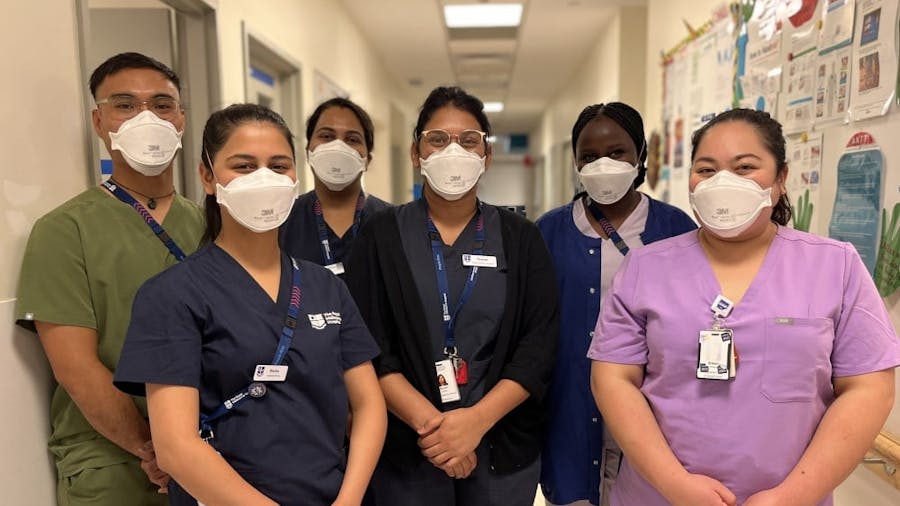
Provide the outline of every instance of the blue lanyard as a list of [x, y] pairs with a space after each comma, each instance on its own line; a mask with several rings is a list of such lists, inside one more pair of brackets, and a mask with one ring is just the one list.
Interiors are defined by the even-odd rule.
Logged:
[[[454, 334], [456, 321], [461, 309], [471, 295], [477, 281], [478, 267], [472, 266], [456, 306], [451, 310], [449, 303], [449, 286], [443, 254], [443, 241], [436, 227], [430, 217], [426, 213], [427, 228], [432, 250], [432, 258], [434, 262], [439, 294], [445, 338], [444, 343], [444, 352], [449, 356], [456, 356], [455, 338]], [[484, 219], [479, 202], [476, 214], [475, 244], [473, 250], [474, 255], [482, 255], [485, 240]]]
[[147, 224], [159, 239], [179, 262], [184, 260], [187, 257], [174, 241], [162, 227], [139, 202], [123, 189], [119, 186], [107, 180], [102, 183], [105, 188], [122, 202], [134, 208]]
[[605, 217], [596, 205], [593, 202], [586, 206], [609, 238], [620, 252], [624, 256], [628, 254], [629, 250], [628, 246], [609, 221]]
[[[317, 197], [314, 204], [314, 213], [316, 220], [319, 237], [319, 241], [322, 248], [323, 256], [326, 265], [334, 264], [335, 262], [328, 235], [328, 229], [324, 219], [321, 203]], [[354, 217], [353, 224], [351, 228], [351, 238], [355, 238], [358, 231], [361, 215], [365, 201], [365, 196], [363, 192], [360, 192], [357, 202]]]
[[[289, 304], [284, 324], [271, 365], [281, 365], [290, 347], [297, 322], [302, 297], [300, 286], [301, 277], [299, 267], [296, 261], [292, 257], [293, 275], [293, 280]], [[248, 386], [242, 389], [218, 406], [210, 415], [200, 414], [200, 436], [207, 440], [213, 438], [212, 422], [228, 414], [249, 397], [259, 398], [266, 394], [266, 388], [264, 384], [252, 381]]]

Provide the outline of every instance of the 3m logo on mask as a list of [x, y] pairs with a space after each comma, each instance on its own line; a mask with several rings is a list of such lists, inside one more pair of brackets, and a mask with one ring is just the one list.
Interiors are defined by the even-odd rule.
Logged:
[[451, 182], [461, 182], [462, 180], [462, 176], [458, 175], [454, 175], [449, 178], [450, 183]]
[[260, 213], [262, 217], [274, 216], [275, 212], [273, 208], [269, 208], [267, 209], [262, 209]]
[[715, 212], [717, 216], [725, 216], [729, 214], [729, 209], [727, 208], [717, 208]]
[[342, 322], [342, 318], [340, 312], [325, 312], [327, 313], [312, 314], [308, 314], [308, 318], [313, 329], [320, 330], [325, 329], [327, 325], [340, 325]]
[[160, 145], [158, 144], [151, 144], [150, 146], [149, 144], [147, 150], [151, 152], [157, 152], [161, 150]]

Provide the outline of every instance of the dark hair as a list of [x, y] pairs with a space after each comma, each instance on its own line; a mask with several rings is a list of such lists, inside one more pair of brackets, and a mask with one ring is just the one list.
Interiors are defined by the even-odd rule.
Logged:
[[[705, 135], [714, 126], [725, 122], [741, 121], [754, 128], [768, 152], [774, 157], [776, 165], [776, 178], [787, 169], [785, 141], [780, 123], [767, 112], [740, 108], [730, 110], [719, 114], [706, 124], [693, 133], [691, 158], [692, 163], [696, 155], [697, 148]], [[771, 220], [783, 226], [789, 222], [792, 216], [792, 208], [786, 192], [782, 192], [781, 196], [773, 208]]]
[[89, 85], [92, 96], [96, 99], [96, 90], [107, 77], [120, 71], [127, 69], [149, 69], [157, 71], [171, 81], [178, 91], [181, 93], [180, 80], [176, 73], [166, 65], [151, 57], [135, 52], [125, 52], [111, 57], [98, 66], [92, 73], [89, 81]]
[[319, 104], [307, 121], [306, 128], [306, 139], [308, 144], [311, 139], [321, 114], [326, 110], [332, 107], [339, 107], [349, 109], [358, 119], [362, 127], [367, 150], [371, 154], [374, 148], [374, 125], [368, 113], [357, 104], [348, 99], [340, 97], [335, 97]]
[[441, 86], [433, 89], [422, 105], [413, 134], [413, 141], [417, 142], [425, 126], [437, 110], [449, 105], [469, 113], [477, 119], [481, 129], [487, 136], [491, 136], [491, 127], [484, 110], [483, 102], [475, 96], [469, 94], [461, 88], [454, 86], [449, 87]]
[[[290, 146], [292, 155], [295, 155], [295, 147], [292, 133], [281, 116], [267, 107], [255, 104], [234, 104], [213, 113], [206, 122], [203, 132], [201, 161], [208, 170], [212, 171], [213, 160], [237, 128], [251, 122], [264, 122], [275, 126], [284, 136]], [[204, 244], [214, 241], [221, 229], [221, 212], [215, 195], [206, 195], [204, 204], [206, 219], [206, 229], [200, 244]]]
[[633, 188], [637, 188], [644, 182], [647, 170], [645, 164], [647, 157], [647, 146], [642, 119], [639, 112], [627, 104], [620, 102], [611, 102], [604, 104], [596, 104], [585, 107], [580, 114], [573, 127], [571, 139], [573, 155], [575, 157], [578, 138], [587, 124], [601, 116], [608, 117], [625, 130], [634, 143], [638, 156], [640, 167], [637, 175], [634, 181]]

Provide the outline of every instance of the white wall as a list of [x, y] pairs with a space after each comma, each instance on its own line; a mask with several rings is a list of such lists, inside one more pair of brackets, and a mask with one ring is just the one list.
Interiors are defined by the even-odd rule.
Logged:
[[49, 429], [48, 411], [51, 380], [48, 365], [35, 335], [17, 328], [13, 322], [16, 287], [22, 254], [32, 224], [37, 217], [86, 188], [89, 180], [83, 110], [83, 95], [76, 38], [74, 3], [49, 0], [4, 3], [4, 14], [8, 21], [0, 36], [6, 67], [12, 71], [0, 85], [0, 109], [7, 111], [7, 119], [0, 124], [0, 138], [9, 163], [0, 165], [0, 236], [4, 239], [0, 252], [0, 386], [0, 403], [3, 407], [3, 424], [0, 430], [0, 488], [4, 504], [50, 505], [55, 501], [55, 476], [46, 446]]
[[[271, 0], [264, 3], [241, 0], [219, 0], [217, 10], [221, 79], [222, 105], [245, 101], [241, 22], [256, 34], [262, 35], [280, 51], [300, 63], [302, 76], [304, 130], [306, 119], [316, 106], [313, 91], [313, 75], [318, 70], [350, 94], [350, 98], [366, 109], [375, 124], [375, 140], [374, 159], [364, 179], [367, 191], [387, 200], [392, 199], [390, 138], [391, 126], [390, 104], [394, 103], [404, 114], [406, 132], [412, 132], [417, 104], [412, 104], [396, 90], [402, 89], [386, 72], [378, 56], [364, 39], [345, 11], [341, 3], [327, 0]], [[298, 139], [305, 139], [305, 131], [295, 132]], [[298, 142], [298, 148], [305, 148], [305, 142]], [[307, 177], [310, 187], [313, 178]]]

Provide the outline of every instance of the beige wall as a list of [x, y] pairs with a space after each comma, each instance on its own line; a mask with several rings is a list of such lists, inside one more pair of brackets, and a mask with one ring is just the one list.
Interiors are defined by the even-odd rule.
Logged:
[[0, 486], [4, 504], [50, 505], [54, 502], [55, 479], [45, 442], [49, 431], [48, 410], [51, 381], [48, 367], [35, 335], [16, 328], [13, 323], [16, 286], [22, 254], [31, 226], [36, 218], [87, 187], [89, 179], [83, 111], [83, 94], [76, 41], [75, 3], [55, 0], [35, 0], [4, 3], [4, 13], [8, 21], [0, 36], [0, 47], [4, 47], [4, 64], [11, 71], [0, 85], [0, 108], [7, 112], [6, 120], [0, 124], [0, 138], [8, 161], [0, 166], [0, 237], [4, 238], [0, 252], [0, 386], [0, 405], [4, 414], [0, 435]]
[[[405, 131], [412, 132], [417, 104], [412, 104], [397, 91], [401, 88], [386, 72], [379, 57], [364, 39], [339, 2], [324, 0], [269, 0], [265, 2], [251, 2], [243, 0], [218, 0], [217, 16], [222, 94], [222, 105], [245, 101], [244, 89], [241, 22], [255, 34], [262, 35], [280, 51], [299, 63], [301, 67], [303, 95], [302, 99], [304, 128], [306, 119], [316, 106], [313, 92], [314, 72], [319, 71], [350, 94], [350, 98], [367, 110], [376, 125], [374, 159], [365, 178], [366, 190], [385, 199], [391, 200], [390, 104], [394, 103], [405, 115]], [[302, 140], [305, 134], [301, 131], [294, 134]], [[305, 142], [300, 142], [297, 146], [305, 148]], [[307, 176], [306, 180], [311, 186], [312, 178]]]

